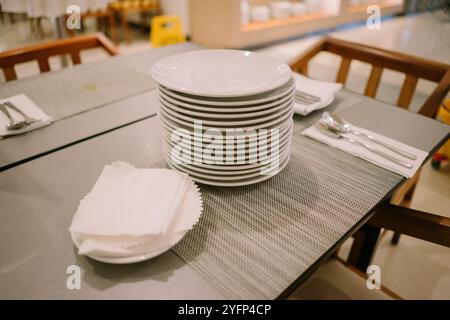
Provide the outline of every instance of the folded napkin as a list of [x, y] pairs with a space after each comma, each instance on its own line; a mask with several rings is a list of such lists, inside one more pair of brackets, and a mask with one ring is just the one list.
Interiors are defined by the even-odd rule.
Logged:
[[379, 166], [402, 175], [407, 178], [411, 178], [418, 170], [427, 156], [428, 153], [397, 141], [362, 128], [354, 127], [352, 128], [356, 130], [371, 135], [376, 139], [394, 146], [417, 156], [417, 160], [411, 160], [403, 157], [363, 137], [356, 136], [353, 134], [342, 134], [346, 137], [368, 143], [374, 147], [400, 159], [410, 163], [414, 166], [412, 169], [405, 168], [386, 159], [378, 155], [363, 147], [347, 141], [335, 139], [324, 134], [313, 125], [305, 129], [302, 133], [304, 135], [353, 155], [359, 157]]
[[175, 244], [197, 223], [202, 211], [202, 202], [200, 193], [194, 182], [185, 174], [177, 171], [165, 169], [139, 169], [123, 162], [116, 162], [105, 167], [90, 193], [83, 199], [69, 229], [79, 250], [79, 254], [92, 256], [117, 257], [128, 257], [136, 255], [153, 253], [158, 254], [165, 251]]
[[294, 78], [296, 82], [296, 90], [312, 95], [319, 97], [321, 99], [319, 102], [308, 105], [304, 105], [298, 102], [294, 102], [294, 112], [301, 115], [306, 115], [315, 110], [324, 108], [332, 103], [334, 99], [336, 92], [342, 89], [342, 84], [311, 79], [302, 75], [297, 73], [293, 73]]
[[[20, 94], [11, 97], [7, 99], [0, 99], [0, 104], [8, 101], [12, 102], [15, 106], [31, 117], [40, 120], [17, 130], [7, 130], [6, 126], [9, 124], [9, 120], [6, 115], [2, 112], [0, 112], [0, 136], [3, 137], [20, 134], [46, 126], [52, 123], [53, 119], [47, 115], [30, 99], [24, 94]], [[13, 118], [19, 121], [23, 120], [23, 116], [21, 114], [10, 108], [8, 108], [9, 113], [11, 114]]]

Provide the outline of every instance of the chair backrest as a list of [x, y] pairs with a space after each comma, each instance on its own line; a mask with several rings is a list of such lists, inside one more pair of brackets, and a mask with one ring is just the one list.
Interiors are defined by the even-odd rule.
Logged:
[[33, 45], [26, 47], [0, 52], [0, 67], [5, 75], [6, 81], [17, 80], [17, 76], [14, 65], [30, 61], [37, 60], [39, 66], [40, 72], [50, 72], [49, 57], [57, 55], [61, 55], [70, 54], [73, 64], [81, 64], [80, 51], [93, 48], [100, 47], [104, 49], [111, 56], [116, 55], [119, 53], [111, 41], [102, 34], [98, 33], [96, 34], [79, 36], [68, 39], [57, 40], [41, 44]]
[[352, 60], [358, 60], [372, 65], [372, 69], [366, 85], [364, 95], [371, 97], [375, 97], [381, 78], [384, 69], [391, 69], [405, 74], [405, 78], [397, 102], [397, 106], [408, 109], [416, 88], [417, 82], [421, 78], [438, 83], [434, 91], [428, 98], [419, 111], [420, 114], [430, 117], [434, 117], [441, 103], [450, 89], [450, 66], [446, 64], [436, 62], [404, 54], [332, 38], [328, 37], [323, 39], [296, 59], [291, 65], [292, 70], [302, 73], [306, 75], [308, 63], [314, 56], [323, 51], [332, 53], [341, 56], [342, 60], [335, 80], [340, 83], [345, 84], [349, 71]]

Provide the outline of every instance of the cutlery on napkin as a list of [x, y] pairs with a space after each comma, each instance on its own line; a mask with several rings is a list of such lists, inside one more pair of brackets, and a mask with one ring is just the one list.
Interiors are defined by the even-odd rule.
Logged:
[[123, 162], [117, 162], [105, 167], [90, 193], [82, 200], [69, 228], [73, 238], [79, 249], [79, 254], [92, 256], [119, 257], [126, 257], [154, 252], [158, 254], [168, 249], [181, 239], [187, 231], [197, 223], [202, 211], [202, 200], [198, 188], [188, 175], [174, 170], [164, 169], [139, 169]]
[[[332, 103], [336, 93], [342, 88], [342, 84], [311, 79], [298, 73], [293, 73], [296, 84], [296, 90], [305, 99], [296, 99], [294, 102], [294, 112], [301, 115], [306, 115], [316, 110], [324, 108]], [[313, 99], [313, 97], [317, 97], [319, 99]], [[303, 103], [302, 100], [306, 100]]]
[[[369, 135], [378, 140], [382, 141], [387, 144], [394, 146], [416, 156], [418, 158], [414, 160], [404, 158], [404, 160], [411, 164], [412, 168], [407, 168], [391, 161], [375, 153], [374, 153], [360, 145], [354, 144], [342, 139], [336, 139], [329, 136], [320, 131], [316, 125], [312, 125], [304, 130], [302, 134], [316, 140], [335, 148], [351, 154], [384, 168], [402, 175], [407, 178], [411, 178], [418, 170], [427, 156], [428, 153], [397, 141], [368, 130], [354, 126], [352, 127], [361, 133]], [[372, 145], [371, 141], [363, 137], [357, 136], [350, 133], [340, 134], [347, 138], [360, 141]], [[399, 158], [398, 154], [388, 149], [373, 144], [374, 148], [381, 150], [395, 158]]]
[[[52, 123], [53, 119], [46, 114], [29, 98], [24, 94], [19, 94], [6, 99], [0, 99], [0, 103], [3, 104], [6, 102], [10, 102], [28, 116], [38, 121], [34, 122], [24, 126], [19, 129], [13, 130], [8, 130], [7, 127], [10, 121], [6, 115], [2, 111], [0, 114], [0, 136], [3, 137], [20, 134], [43, 127], [48, 125]], [[10, 115], [17, 121], [24, 121], [24, 116], [15, 110], [7, 106]]]

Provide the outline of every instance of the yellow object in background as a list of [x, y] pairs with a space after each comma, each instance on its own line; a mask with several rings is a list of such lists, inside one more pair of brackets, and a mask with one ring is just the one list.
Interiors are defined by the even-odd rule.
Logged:
[[[432, 164], [435, 169], [439, 169], [440, 165], [442, 161], [448, 161], [450, 157], [450, 141], [447, 141], [433, 156], [432, 160]], [[450, 124], [450, 98], [446, 99], [440, 108], [437, 115], [437, 119], [442, 122], [448, 124]]]
[[185, 37], [182, 30], [181, 18], [177, 16], [157, 16], [152, 18], [151, 25], [151, 31], [150, 40], [154, 48], [172, 44], [185, 42]]

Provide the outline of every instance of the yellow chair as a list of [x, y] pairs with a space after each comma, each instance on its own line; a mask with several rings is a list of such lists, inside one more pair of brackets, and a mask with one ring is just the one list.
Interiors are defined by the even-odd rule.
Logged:
[[152, 17], [151, 27], [151, 31], [150, 40], [154, 48], [172, 44], [185, 42], [185, 37], [182, 30], [181, 21], [180, 17], [176, 16], [158, 16], [153, 18]]

